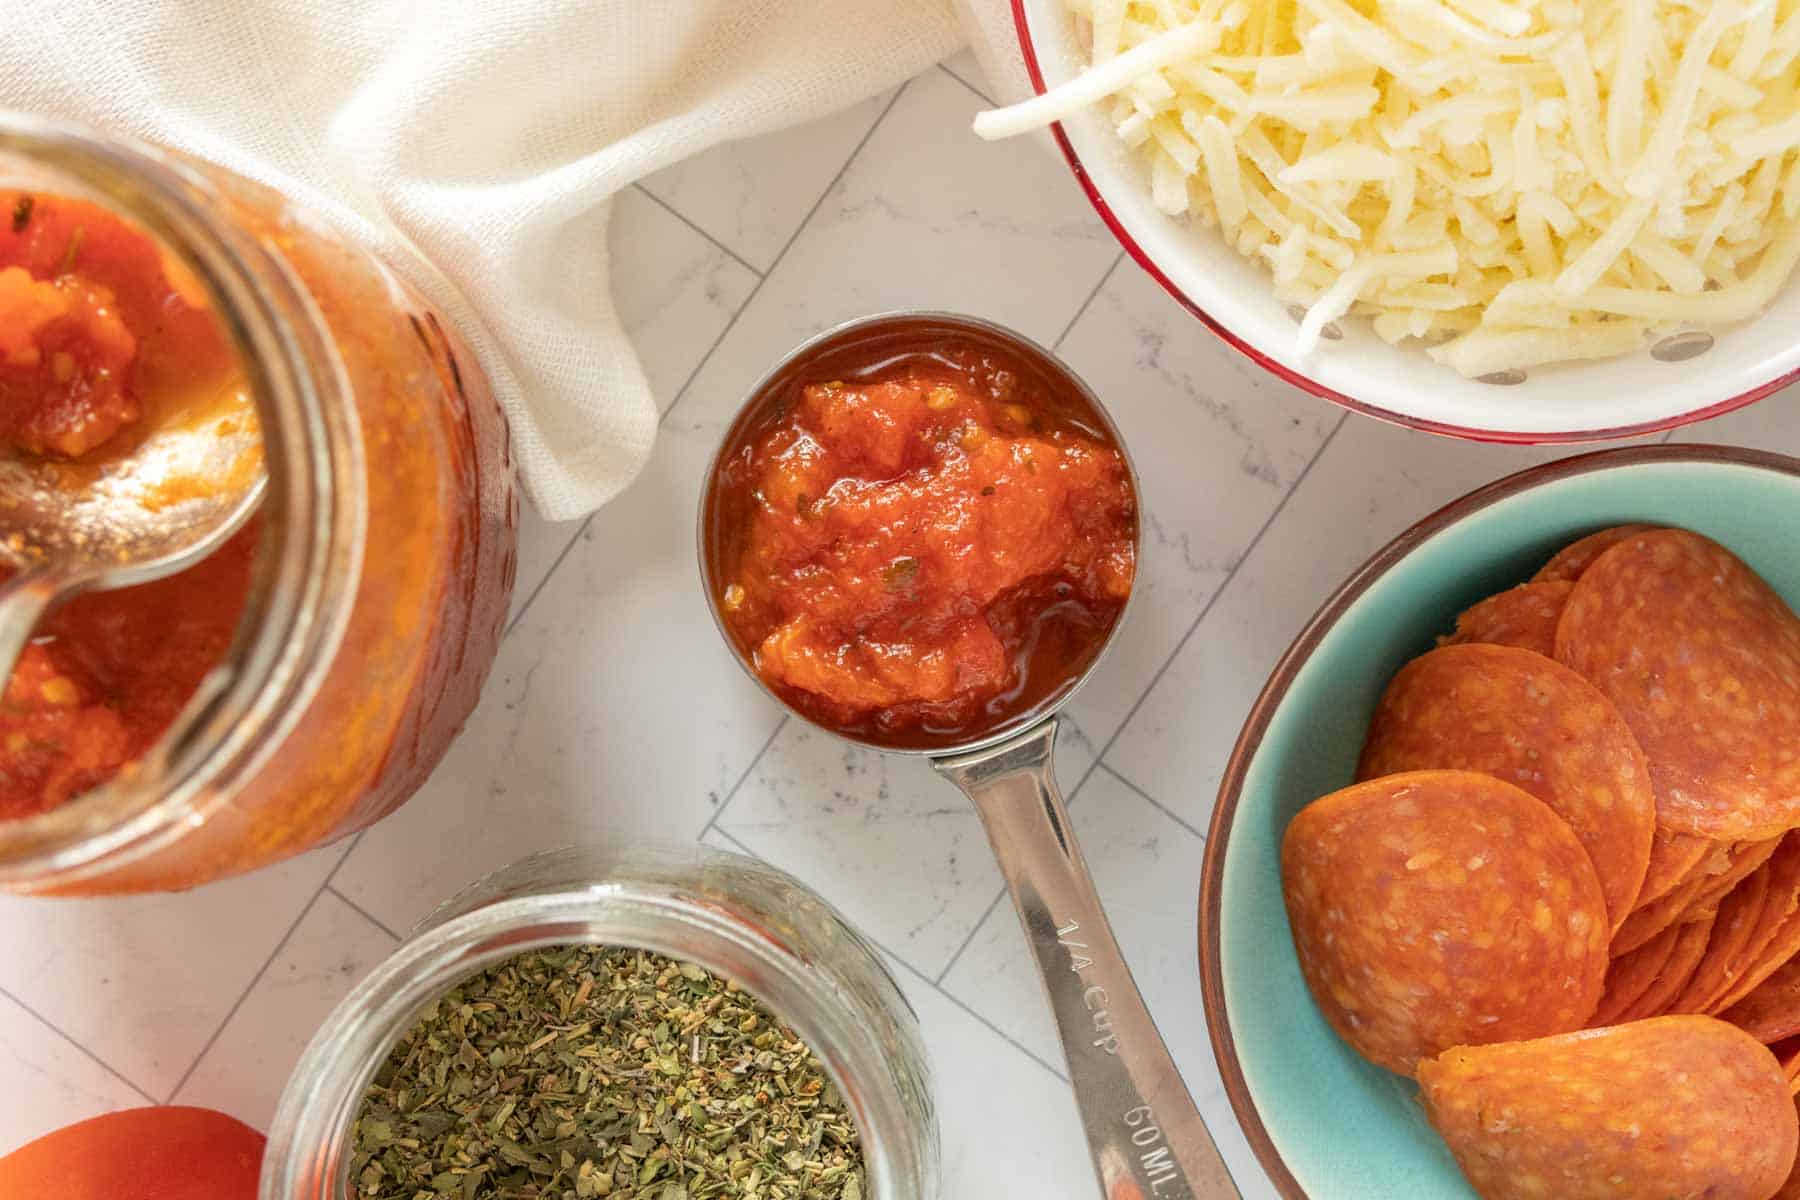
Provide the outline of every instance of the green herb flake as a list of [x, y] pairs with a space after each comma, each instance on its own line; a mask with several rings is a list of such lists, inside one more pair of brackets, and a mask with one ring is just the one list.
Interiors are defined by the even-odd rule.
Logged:
[[921, 566], [917, 557], [903, 556], [893, 560], [883, 570], [883, 579], [886, 590], [892, 593], [905, 591], [911, 587], [918, 575]]
[[84, 226], [79, 226], [73, 231], [57, 271], [57, 275], [66, 275], [72, 271], [85, 238], [86, 231]]
[[393, 1047], [366, 1093], [356, 1122], [349, 1185], [358, 1200], [864, 1200], [866, 1179], [859, 1136], [848, 1109], [816, 1057], [794, 1032], [743, 990], [693, 965], [626, 948], [571, 946], [525, 954], [488, 969], [442, 996]]

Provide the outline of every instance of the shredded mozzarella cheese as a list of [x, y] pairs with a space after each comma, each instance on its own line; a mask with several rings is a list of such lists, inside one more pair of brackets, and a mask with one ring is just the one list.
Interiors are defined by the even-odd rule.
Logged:
[[1278, 299], [1305, 307], [1297, 345], [1310, 353], [1327, 325], [1345, 315], [1367, 315], [1385, 340], [1425, 342], [1433, 356], [1470, 376], [1628, 352], [1673, 326], [1746, 320], [1771, 302], [1800, 260], [1800, 0], [1066, 0], [1093, 44], [1093, 65], [1071, 81], [1023, 104], [979, 115], [975, 132], [992, 139], [1040, 128], [1096, 104], [1145, 162], [1153, 202], [1162, 212], [1217, 228], [1240, 253], [1267, 264]]

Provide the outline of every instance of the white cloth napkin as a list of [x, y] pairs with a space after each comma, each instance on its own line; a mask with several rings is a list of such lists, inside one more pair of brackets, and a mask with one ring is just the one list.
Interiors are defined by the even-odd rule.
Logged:
[[509, 417], [526, 490], [546, 518], [567, 519], [589, 512], [624, 487], [650, 455], [657, 408], [615, 312], [608, 281], [607, 198], [639, 178], [714, 144], [800, 123], [892, 86], [954, 51], [964, 38], [947, 0], [10, 0], [0, 31], [0, 107], [78, 120], [187, 150], [269, 183], [379, 251], [462, 329], [492, 378]]
[[1030, 97], [1033, 91], [1020, 47], [1011, 0], [960, 0], [971, 46], [986, 75], [990, 97], [1001, 105], [1016, 103]]

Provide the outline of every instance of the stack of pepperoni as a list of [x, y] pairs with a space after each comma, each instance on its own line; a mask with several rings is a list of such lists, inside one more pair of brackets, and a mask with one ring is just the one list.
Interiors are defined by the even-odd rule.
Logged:
[[1321, 1010], [1342, 1037], [1372, 1062], [1418, 1079], [1426, 1111], [1476, 1190], [1489, 1200], [1694, 1197], [1741, 1200], [1800, 1197], [1794, 1091], [1800, 1090], [1800, 616], [1728, 549], [1686, 530], [1623, 525], [1580, 540], [1558, 554], [1529, 582], [1470, 608], [1439, 647], [1408, 664], [1389, 685], [1369, 731], [1355, 785], [1307, 805], [1287, 829], [1282, 854], [1283, 886], [1302, 970]]

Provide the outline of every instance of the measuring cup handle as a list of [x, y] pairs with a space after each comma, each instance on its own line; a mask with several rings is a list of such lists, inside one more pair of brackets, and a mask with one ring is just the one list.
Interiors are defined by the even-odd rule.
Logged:
[[1053, 718], [993, 748], [933, 761], [936, 768], [975, 801], [1024, 925], [1027, 940], [1045, 985], [1066, 1056], [1072, 1086], [1106, 1200], [1236, 1200], [1239, 1194], [1154, 1024], [1114, 938], [1072, 830], [1051, 768], [1056, 723]]
[[20, 573], [0, 585], [0, 692], [4, 691], [34, 629], [61, 592], [61, 581], [47, 572]]

